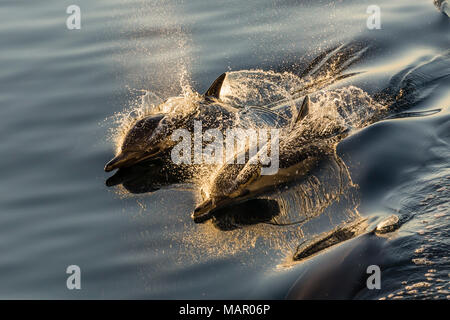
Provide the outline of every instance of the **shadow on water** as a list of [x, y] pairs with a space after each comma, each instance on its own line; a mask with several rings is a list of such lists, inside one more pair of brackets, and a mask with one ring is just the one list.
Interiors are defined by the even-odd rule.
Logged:
[[280, 214], [280, 208], [278, 202], [272, 199], [252, 199], [241, 203], [232, 205], [228, 207], [217, 210], [214, 214], [212, 219], [212, 223], [214, 226], [222, 231], [227, 231], [234, 230], [238, 228], [244, 228], [250, 225], [255, 225], [261, 223], [270, 223], [274, 218]]
[[153, 160], [144, 161], [129, 167], [121, 168], [113, 175], [107, 179], [105, 183], [107, 187], [111, 187], [121, 185], [129, 192], [133, 194], [149, 193], [157, 191], [164, 187], [179, 183], [184, 182], [193, 177], [185, 167], [172, 164], [169, 168], [167, 159], [155, 159]]
[[[231, 232], [239, 230], [244, 233], [249, 227], [253, 232], [255, 227], [259, 226], [259, 235], [263, 234], [266, 226], [272, 230], [277, 229], [278, 241], [283, 242], [283, 237], [289, 238], [288, 234], [295, 230], [303, 239], [302, 244], [293, 252], [292, 260], [300, 260], [310, 255], [358, 235], [358, 232], [351, 233], [347, 227], [339, 228], [340, 225], [359, 221], [360, 217], [356, 209], [357, 205], [357, 186], [353, 184], [345, 163], [336, 154], [320, 159], [314, 167], [310, 168], [308, 174], [287, 183], [275, 185], [267, 191], [241, 201], [232, 202], [227, 206], [216, 209], [203, 221], [195, 221], [199, 223], [209, 222], [215, 229], [225, 232]], [[164, 162], [148, 161], [126, 168], [121, 169], [106, 181], [107, 186], [114, 186], [120, 184], [132, 194], [150, 193], [173, 184], [188, 181], [190, 177], [182, 176], [183, 168], [164, 168]], [[325, 232], [329, 235], [328, 245], [324, 246], [324, 241], [318, 241], [318, 236], [323, 237]], [[306, 242], [310, 245], [308, 250], [301, 249]], [[335, 241], [329, 241], [334, 236]], [[272, 179], [277, 180], [276, 174]]]

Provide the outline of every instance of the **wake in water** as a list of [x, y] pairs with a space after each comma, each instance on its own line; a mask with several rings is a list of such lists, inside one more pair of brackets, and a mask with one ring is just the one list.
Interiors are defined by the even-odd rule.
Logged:
[[450, 4], [448, 0], [435, 0], [433, 1], [437, 8], [444, 14], [450, 17]]

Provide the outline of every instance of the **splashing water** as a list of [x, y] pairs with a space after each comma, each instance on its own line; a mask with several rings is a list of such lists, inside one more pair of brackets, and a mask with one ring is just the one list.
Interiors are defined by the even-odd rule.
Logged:
[[[298, 239], [308, 239], [320, 230], [324, 232], [339, 224], [353, 221], [360, 218], [357, 208], [358, 202], [357, 187], [353, 183], [345, 163], [335, 153], [335, 148], [338, 142], [353, 131], [358, 130], [379, 119], [388, 110], [388, 103], [381, 99], [377, 101], [362, 89], [351, 85], [330, 89], [330, 84], [337, 84], [340, 79], [355, 75], [355, 73], [343, 74], [347, 67], [360, 59], [367, 47], [340, 46], [321, 55], [297, 75], [291, 72], [281, 72], [258, 70], [245, 70], [228, 72], [222, 87], [220, 101], [213, 102], [237, 113], [250, 107], [261, 108], [275, 112], [287, 106], [294, 116], [307, 93], [310, 98], [310, 114], [291, 130], [284, 128], [281, 132], [280, 140], [285, 152], [293, 151], [301, 145], [308, 146], [316, 142], [328, 149], [329, 157], [315, 171], [311, 172], [303, 179], [288, 187], [274, 187], [271, 192], [258, 196], [256, 205], [272, 206], [276, 208], [274, 215], [255, 221], [243, 221], [238, 215], [217, 217], [204, 225], [200, 226], [195, 234], [183, 235], [180, 240], [192, 249], [190, 255], [198, 248], [201, 252], [208, 251], [216, 255], [231, 254], [246, 248], [253, 248], [258, 241], [268, 242], [270, 248], [292, 255], [298, 244]], [[202, 96], [187, 85], [182, 85], [181, 90], [182, 94], [165, 100], [155, 93], [148, 91], [142, 91], [142, 95], [134, 101], [129, 110], [116, 115], [116, 122], [120, 129], [115, 131], [115, 145], [119, 149], [124, 136], [130, 127], [137, 121], [148, 115], [159, 113], [177, 115], [187, 114], [198, 108], [204, 108]], [[216, 177], [221, 174], [221, 165], [197, 165], [185, 169], [193, 172], [191, 180], [197, 200], [209, 196]]]

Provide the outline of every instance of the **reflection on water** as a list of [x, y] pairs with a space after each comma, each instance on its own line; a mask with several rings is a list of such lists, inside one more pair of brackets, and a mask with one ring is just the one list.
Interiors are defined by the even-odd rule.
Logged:
[[[326, 232], [340, 224], [358, 220], [360, 216], [356, 209], [358, 203], [357, 186], [353, 184], [347, 168], [341, 159], [336, 156], [321, 159], [316, 167], [307, 175], [282, 185], [275, 185], [263, 194], [257, 194], [243, 201], [238, 201], [228, 206], [215, 210], [209, 218], [208, 228], [189, 236], [195, 247], [190, 249], [203, 251], [208, 247], [211, 254], [218, 255], [228, 252], [232, 248], [239, 251], [252, 246], [260, 239], [265, 242], [269, 243], [272, 248], [286, 253], [291, 246], [298, 246], [300, 240], [314, 242], [316, 233]], [[168, 183], [167, 176], [163, 175], [159, 176], [162, 180], [156, 181], [158, 177], [155, 173], [155, 163], [149, 163], [123, 169], [111, 178], [121, 177], [123, 186], [132, 193], [151, 192], [162, 183]], [[228, 233], [218, 238], [207, 236], [203, 233], [211, 227]], [[346, 240], [340, 236], [341, 241]]]
[[106, 180], [106, 186], [110, 187], [118, 185], [122, 185], [128, 192], [136, 194], [143, 193], [153, 192], [158, 190], [162, 187], [186, 181], [187, 180], [192, 177], [189, 168], [180, 166], [173, 164], [168, 165], [168, 161], [157, 159], [142, 162], [132, 166], [119, 169], [117, 172]]

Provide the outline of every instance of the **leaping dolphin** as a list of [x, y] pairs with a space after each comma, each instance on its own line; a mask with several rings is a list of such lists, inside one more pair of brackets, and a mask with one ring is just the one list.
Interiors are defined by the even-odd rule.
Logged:
[[[294, 117], [287, 136], [279, 142], [279, 169], [275, 175], [261, 175], [262, 162], [248, 162], [244, 165], [226, 164], [217, 172], [212, 182], [211, 186], [207, 186], [208, 190], [203, 191], [205, 198], [203, 202], [195, 208], [191, 216], [197, 222], [201, 222], [211, 217], [212, 212], [235, 203], [245, 201], [275, 187], [303, 177], [325, 156], [334, 154], [334, 144], [339, 141], [348, 134], [348, 128], [339, 124], [326, 131], [321, 131], [313, 135], [306, 129], [311, 126], [303, 125], [303, 121], [307, 121], [310, 101], [308, 95], [304, 100], [298, 116]], [[267, 152], [268, 144], [259, 153]]]
[[[198, 97], [195, 107], [182, 113], [152, 114], [138, 121], [134, 125], [127, 133], [121, 146], [119, 154], [107, 163], [104, 170], [108, 172], [118, 168], [129, 167], [144, 160], [159, 158], [169, 154], [169, 150], [177, 143], [171, 140], [172, 133], [179, 128], [184, 128], [193, 133], [194, 121], [201, 121], [205, 129], [217, 128], [224, 132], [238, 122], [240, 126], [257, 127], [263, 126], [276, 128], [285, 126], [290, 123], [293, 111], [290, 102], [274, 110], [263, 107], [251, 106], [238, 110], [220, 102], [220, 92], [227, 73], [224, 73], [217, 78], [203, 95]], [[166, 157], [166, 161], [170, 161], [170, 157]], [[297, 111], [298, 115], [302, 111]]]

